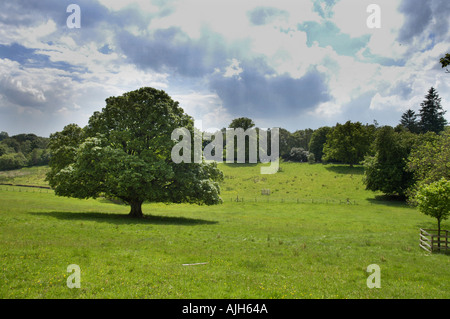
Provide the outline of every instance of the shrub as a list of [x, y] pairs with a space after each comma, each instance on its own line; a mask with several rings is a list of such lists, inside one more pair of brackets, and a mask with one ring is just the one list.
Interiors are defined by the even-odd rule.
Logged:
[[291, 161], [298, 162], [307, 162], [308, 160], [308, 158], [309, 152], [305, 150], [302, 148], [292, 148], [290, 154], [289, 158]]
[[27, 165], [27, 160], [24, 155], [20, 152], [18, 153], [11, 153], [0, 156], [0, 170], [8, 170], [17, 169], [23, 167]]

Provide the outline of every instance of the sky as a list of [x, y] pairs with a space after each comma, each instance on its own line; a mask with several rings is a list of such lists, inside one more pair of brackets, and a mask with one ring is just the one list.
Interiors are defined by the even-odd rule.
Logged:
[[[444, 110], [450, 111], [450, 76], [438, 62], [450, 49], [450, 0], [166, 0], [5, 0], [0, 2], [0, 130], [10, 134], [31, 133], [46, 137], [71, 123], [86, 125], [90, 116], [105, 107], [105, 99], [144, 87], [152, 87], [166, 91], [204, 130], [226, 128], [235, 117], [249, 117], [261, 128], [282, 127], [292, 132], [301, 129], [329, 126], [348, 121], [394, 126], [398, 124], [402, 113], [409, 109], [418, 112], [428, 90], [433, 86], [441, 96]], [[80, 16], [71, 7], [71, 3], [78, 5]], [[376, 4], [380, 11], [373, 11], [371, 4]], [[445, 115], [450, 123], [450, 112]], [[79, 21], [79, 27], [72, 26]]]

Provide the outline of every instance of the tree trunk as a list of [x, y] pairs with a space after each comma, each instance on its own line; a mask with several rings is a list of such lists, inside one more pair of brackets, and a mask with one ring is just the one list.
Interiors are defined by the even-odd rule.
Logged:
[[144, 216], [142, 210], [142, 205], [143, 201], [135, 200], [130, 202], [131, 209], [129, 215], [130, 217], [137, 218], [143, 218]]
[[442, 220], [438, 219], [438, 248], [440, 251], [440, 231], [441, 227], [440, 223], [441, 225], [441, 221]]

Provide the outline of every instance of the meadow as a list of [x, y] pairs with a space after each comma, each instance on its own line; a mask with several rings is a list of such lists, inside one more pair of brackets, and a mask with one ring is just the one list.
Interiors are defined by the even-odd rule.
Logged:
[[[419, 248], [419, 228], [436, 228], [436, 221], [401, 202], [384, 198], [380, 193], [366, 191], [362, 182], [363, 170], [360, 166], [282, 163], [280, 172], [272, 175], [260, 175], [260, 165], [219, 164], [225, 176], [221, 185], [223, 204], [214, 206], [147, 203], [142, 206], [146, 219], [136, 220], [128, 218], [129, 207], [111, 202], [103, 198], [84, 200], [56, 197], [51, 190], [0, 185], [0, 298], [287, 298], [344, 298], [383, 299], [406, 298], [450, 298], [450, 255], [438, 253], [430, 254]], [[0, 172], [0, 183], [43, 186], [46, 167]], [[67, 266], [78, 264], [81, 270], [81, 288], [68, 289], [67, 284]], [[367, 288], [367, 267], [372, 264], [380, 265], [381, 288]], [[442, 223], [442, 229], [450, 229], [450, 220]], [[262, 195], [262, 190], [270, 190], [270, 195]]]

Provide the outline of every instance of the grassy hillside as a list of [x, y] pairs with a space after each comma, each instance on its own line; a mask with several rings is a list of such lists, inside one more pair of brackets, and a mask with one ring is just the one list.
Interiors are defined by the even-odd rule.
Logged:
[[[221, 185], [222, 197], [225, 201], [229, 201], [244, 198], [244, 201], [269, 201], [312, 202], [346, 202], [364, 204], [370, 203], [379, 193], [367, 192], [362, 182], [363, 167], [351, 167], [343, 165], [332, 165], [288, 163], [280, 163], [280, 172], [274, 174], [260, 175], [261, 165], [253, 165], [223, 164], [219, 166], [224, 173], [225, 179]], [[260, 194], [263, 189], [271, 190], [269, 196]]]
[[[419, 227], [435, 227], [434, 220], [405, 205], [376, 199], [376, 194], [363, 190], [361, 168], [284, 163], [281, 172], [273, 175], [259, 175], [259, 166], [220, 165], [226, 177], [222, 186], [224, 204], [215, 206], [145, 204], [143, 209], [148, 218], [138, 221], [127, 218], [128, 207], [101, 200], [81, 200], [56, 197], [50, 192], [0, 185], [0, 298], [450, 298], [450, 257], [443, 254], [429, 255], [418, 247]], [[379, 264], [381, 271], [381, 289], [369, 289], [366, 284], [369, 274], [365, 271], [370, 264]], [[69, 289], [66, 284], [69, 264], [78, 264], [81, 269], [81, 289]], [[261, 189], [271, 189], [271, 195], [261, 195]], [[39, 179], [37, 171], [34, 177], [27, 175], [33, 183]], [[243, 197], [245, 202], [235, 202], [235, 196]], [[450, 222], [445, 221], [442, 228], [450, 229]], [[207, 264], [185, 266], [194, 263]]]
[[0, 171], [0, 183], [8, 183], [16, 185], [46, 186], [49, 184], [45, 180], [45, 175], [49, 170], [48, 166], [33, 166], [35, 167], [24, 168], [16, 170], [4, 171]]

